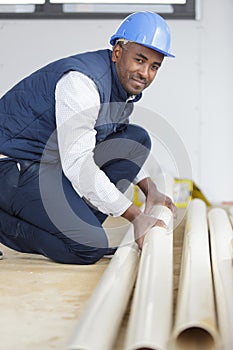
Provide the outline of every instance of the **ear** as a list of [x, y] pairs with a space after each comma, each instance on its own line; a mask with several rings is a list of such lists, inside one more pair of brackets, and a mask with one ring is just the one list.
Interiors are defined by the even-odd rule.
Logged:
[[113, 62], [117, 62], [120, 57], [121, 57], [122, 49], [120, 45], [118, 44], [114, 46], [112, 54], [112, 60]]

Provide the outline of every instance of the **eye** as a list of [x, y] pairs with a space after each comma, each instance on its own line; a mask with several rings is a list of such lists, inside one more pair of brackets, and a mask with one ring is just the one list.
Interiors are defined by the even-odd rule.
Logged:
[[160, 67], [158, 65], [154, 65], [150, 68], [154, 71], [157, 71]]
[[143, 63], [143, 60], [140, 58], [136, 58], [136, 61], [139, 63]]

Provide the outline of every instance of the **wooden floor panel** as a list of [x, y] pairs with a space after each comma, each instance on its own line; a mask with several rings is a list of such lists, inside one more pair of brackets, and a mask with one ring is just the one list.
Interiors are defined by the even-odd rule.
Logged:
[[[61, 264], [57, 264], [41, 256], [26, 254], [20, 254], [0, 245], [0, 249], [4, 251], [4, 258], [0, 263], [0, 349], [9, 350], [49, 350], [53, 349], [60, 350], [65, 350], [68, 341], [76, 325], [78, 317], [84, 309], [86, 303], [108, 265], [111, 260], [103, 258], [97, 264], [90, 266], [78, 266]], [[184, 222], [181, 222], [176, 228], [174, 234], [174, 306], [177, 292], [183, 235]], [[121, 326], [118, 338], [113, 350], [122, 350], [123, 346], [130, 308], [130, 303]], [[178, 221], [183, 214], [180, 210]]]

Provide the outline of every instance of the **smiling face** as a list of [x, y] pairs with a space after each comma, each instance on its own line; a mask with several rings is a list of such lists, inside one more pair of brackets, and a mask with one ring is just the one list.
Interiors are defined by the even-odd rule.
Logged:
[[120, 81], [123, 87], [128, 94], [129, 95], [136, 95], [140, 93], [151, 84], [155, 77], [160, 66], [161, 66], [164, 56], [164, 55], [154, 50], [132, 42], [125, 44], [119, 43], [113, 48], [112, 59], [115, 64], [117, 74]]

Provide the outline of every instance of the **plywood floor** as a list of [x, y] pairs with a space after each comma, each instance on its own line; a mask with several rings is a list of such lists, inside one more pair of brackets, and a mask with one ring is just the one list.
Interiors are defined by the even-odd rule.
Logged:
[[[80, 266], [57, 264], [43, 257], [35, 255], [17, 253], [0, 245], [0, 249], [4, 252], [4, 258], [0, 263], [0, 350], [49, 350], [53, 349], [60, 350], [66, 350], [66, 345], [76, 325], [78, 317], [84, 309], [87, 301], [109, 263], [109, 259], [104, 258], [96, 264], [92, 266]], [[176, 228], [174, 234], [174, 304], [175, 302], [177, 293], [184, 225], [184, 220], [180, 221], [184, 215], [184, 211], [179, 211], [177, 221], [179, 224]], [[130, 307], [129, 305], [119, 333], [118, 338], [113, 350], [122, 350]]]

